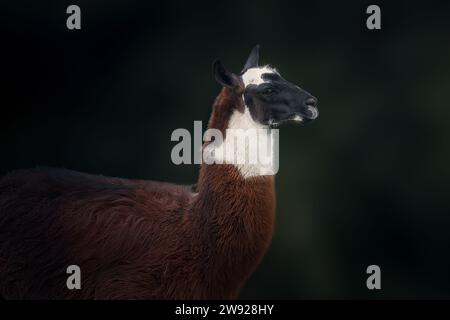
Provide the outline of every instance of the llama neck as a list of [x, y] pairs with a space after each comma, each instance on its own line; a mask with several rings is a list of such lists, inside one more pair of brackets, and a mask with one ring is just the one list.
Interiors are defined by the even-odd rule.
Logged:
[[224, 291], [239, 290], [244, 282], [260, 263], [271, 242], [275, 217], [275, 201], [274, 176], [266, 176], [243, 178], [236, 166], [226, 164], [214, 165], [202, 165], [199, 178], [197, 200], [194, 206], [194, 215], [196, 238], [201, 241], [201, 246], [206, 249], [208, 262], [204, 267], [205, 276], [218, 287], [222, 286]]
[[216, 143], [206, 144], [204, 148], [203, 156], [207, 163], [233, 164], [244, 178], [260, 176], [274, 175], [278, 169], [278, 129], [274, 130], [265, 125], [260, 124], [253, 119], [248, 108], [244, 104], [242, 98], [239, 98], [239, 94], [233, 94], [225, 88], [216, 100], [211, 118], [209, 124], [209, 129], [217, 129], [221, 132], [224, 139], [220, 144]]
[[[211, 264], [207, 267], [212, 278], [220, 275], [223, 286], [239, 286], [251, 273], [261, 260], [271, 241], [275, 215], [275, 204], [274, 177], [269, 175], [246, 175], [238, 165], [225, 163], [223, 164], [202, 164], [198, 184], [198, 192], [197, 201], [194, 208], [203, 243], [209, 249]], [[243, 105], [240, 105], [240, 99], [233, 99], [225, 88], [216, 101], [209, 125], [210, 128], [216, 128], [223, 131], [233, 122], [233, 115], [237, 112], [242, 113]], [[224, 145], [229, 136], [225, 136]]]

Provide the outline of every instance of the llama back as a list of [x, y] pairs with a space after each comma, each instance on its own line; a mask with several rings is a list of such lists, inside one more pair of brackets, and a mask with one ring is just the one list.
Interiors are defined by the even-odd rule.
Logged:
[[[153, 298], [144, 294], [157, 291], [163, 282], [161, 277], [166, 267], [159, 262], [172, 251], [180, 251], [178, 242], [169, 237], [175, 232], [182, 235], [186, 209], [192, 196], [187, 188], [166, 183], [121, 179], [90, 175], [62, 169], [29, 169], [12, 172], [0, 180], [0, 295], [6, 298], [50, 298], [54, 297], [81, 298]], [[66, 284], [67, 277], [66, 268], [71, 265], [78, 265], [82, 272], [82, 290], [68, 290]], [[120, 297], [114, 294], [120, 289]], [[160, 248], [165, 248], [165, 252], [159, 252]]]

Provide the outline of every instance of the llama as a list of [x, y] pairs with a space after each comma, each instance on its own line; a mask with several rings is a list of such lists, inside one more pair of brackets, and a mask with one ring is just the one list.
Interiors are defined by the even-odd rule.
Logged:
[[[0, 180], [0, 295], [7, 299], [235, 299], [242, 286], [261, 261], [271, 241], [275, 216], [274, 175], [262, 175], [246, 164], [216, 163], [201, 166], [195, 191], [191, 187], [168, 183], [97, 176], [63, 169], [40, 168], [20, 170], [9, 173]], [[226, 128], [271, 128], [287, 121], [306, 123], [318, 117], [316, 98], [299, 87], [284, 80], [276, 70], [268, 66], [259, 66], [259, 45], [251, 51], [243, 71], [239, 74], [230, 73], [218, 60], [213, 65], [214, 77], [223, 87], [214, 103], [208, 127], [222, 131], [227, 145]], [[66, 268], [71, 265], [79, 265], [81, 272], [81, 290], [68, 290]]]

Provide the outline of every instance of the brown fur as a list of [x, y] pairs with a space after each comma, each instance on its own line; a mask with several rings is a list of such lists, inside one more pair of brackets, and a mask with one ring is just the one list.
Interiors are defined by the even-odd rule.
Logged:
[[[187, 187], [165, 183], [94, 176], [62, 169], [28, 169], [10, 173], [0, 181], [0, 293], [4, 298], [37, 299], [209, 299], [235, 298], [244, 283], [260, 262], [270, 243], [274, 221], [275, 201], [273, 177], [259, 177], [244, 179], [233, 165], [202, 165], [198, 182], [198, 194], [194, 193]], [[215, 103], [209, 126], [224, 131], [232, 111], [243, 107], [237, 93], [224, 88]], [[68, 290], [66, 286], [66, 267], [73, 264], [81, 266], [82, 290]]]

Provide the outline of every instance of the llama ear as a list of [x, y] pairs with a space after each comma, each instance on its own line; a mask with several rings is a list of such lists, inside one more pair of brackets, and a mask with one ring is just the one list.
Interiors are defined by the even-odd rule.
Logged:
[[259, 65], [259, 50], [260, 46], [258, 43], [252, 50], [248, 58], [243, 70], [244, 71], [248, 69], [258, 67]]
[[238, 77], [234, 74], [228, 71], [223, 65], [220, 60], [215, 60], [213, 64], [213, 71], [215, 79], [215, 80], [223, 86], [233, 89], [239, 88], [240, 86], [240, 81]]

